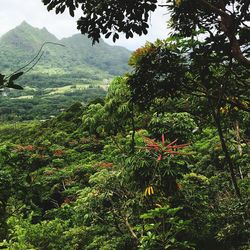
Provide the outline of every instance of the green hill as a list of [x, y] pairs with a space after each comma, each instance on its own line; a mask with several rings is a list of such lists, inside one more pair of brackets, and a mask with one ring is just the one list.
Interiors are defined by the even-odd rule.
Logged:
[[[111, 46], [106, 44], [102, 39], [99, 44], [92, 46], [92, 41], [81, 34], [77, 34], [69, 38], [63, 38], [60, 42], [66, 46], [67, 53], [73, 61], [72, 63], [76, 66], [82, 63], [92, 66], [105, 71], [112, 75], [119, 75], [123, 73], [129, 69], [127, 64], [130, 53], [127, 49], [119, 46]], [[78, 52], [81, 51], [81, 53]]]
[[23, 21], [19, 26], [3, 35], [0, 39], [0, 68], [3, 73], [15, 70], [29, 62], [36, 54], [41, 46], [45, 42], [51, 42], [63, 44], [66, 47], [57, 46], [50, 44], [46, 45], [43, 49], [44, 53], [36, 67], [28, 74], [22, 77], [21, 82], [24, 85], [39, 87], [57, 87], [70, 84], [85, 83], [94, 80], [101, 80], [122, 74], [129, 70], [127, 63], [130, 53], [131, 52], [122, 47], [108, 45], [103, 41], [96, 45], [92, 46], [91, 40], [79, 34], [71, 37], [60, 40], [46, 30], [46, 28], [41, 29], [35, 28]]
[[102, 39], [99, 44], [92, 46], [92, 41], [85, 36], [78, 34], [71, 37], [59, 40], [45, 28], [41, 29], [35, 28], [23, 21], [19, 26], [3, 35], [0, 39], [0, 72], [6, 75], [22, 67], [32, 60], [37, 54], [44, 42], [51, 42], [64, 45], [64, 47], [51, 44], [46, 44], [42, 50], [43, 54], [40, 60], [33, 69], [18, 79], [16, 83], [24, 87], [23, 91], [7, 89], [3, 96], [0, 95], [0, 120], [3, 121], [42, 119], [46, 119], [71, 105], [76, 101], [85, 103], [95, 98], [104, 96], [107, 88], [107, 83], [116, 76], [124, 73], [129, 70], [127, 63], [131, 52], [123, 47], [107, 45]]

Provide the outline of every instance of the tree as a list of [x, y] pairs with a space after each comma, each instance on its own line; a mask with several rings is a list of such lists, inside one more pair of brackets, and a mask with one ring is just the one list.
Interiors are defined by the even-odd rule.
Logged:
[[151, 103], [159, 97], [177, 97], [197, 96], [199, 99], [197, 105], [203, 105], [200, 100], [205, 99], [208, 110], [208, 116], [214, 120], [220, 139], [222, 148], [224, 152], [231, 178], [237, 196], [240, 197], [240, 191], [237, 182], [236, 174], [237, 170], [231, 158], [227, 144], [227, 140], [223, 126], [225, 122], [222, 114], [223, 108], [228, 107], [232, 108], [236, 107], [245, 111], [250, 111], [248, 98], [249, 94], [249, 83], [247, 71], [242, 66], [237, 63], [231, 63], [227, 57], [207, 50], [207, 42], [194, 44], [192, 39], [173, 37], [164, 41], [158, 41], [154, 44], [148, 44], [143, 48], [136, 50], [133, 55], [130, 62], [134, 68], [134, 73], [130, 75], [128, 82], [131, 88], [135, 102], [144, 107], [150, 107]]
[[226, 0], [228, 1], [220, 0], [213, 1], [209, 0], [181, 0], [174, 6], [170, 6], [172, 21], [171, 25], [174, 30], [186, 36], [192, 37], [197, 29], [204, 31], [206, 38], [211, 50], [216, 51], [221, 51], [233, 58], [250, 70], [250, 60], [246, 57], [249, 57], [249, 31], [250, 27], [248, 23], [250, 15], [249, 11], [250, 1], [238, 0]]
[[127, 38], [133, 37], [133, 32], [140, 35], [147, 33], [149, 16], [149, 12], [155, 10], [156, 6], [157, 0], [146, 0], [148, 1], [141, 0], [133, 1], [129, 0], [121, 1], [87, 1], [71, 0], [67, 1], [61, 0], [43, 0], [43, 4], [48, 5], [48, 10], [51, 10], [55, 8], [56, 13], [63, 13], [67, 7], [71, 15], [74, 16], [74, 13], [77, 8], [81, 8], [83, 12], [83, 16], [78, 20], [78, 29], [80, 29], [83, 34], [86, 34], [93, 39], [93, 42], [100, 40], [100, 34], [105, 34], [107, 38], [113, 34], [113, 39], [114, 41], [119, 38], [118, 32], [124, 32]]
[[151, 11], [155, 11], [157, 7], [163, 6], [170, 10], [171, 16], [171, 26], [175, 32], [194, 38], [194, 31], [202, 29], [205, 33], [206, 38], [210, 43], [211, 50], [221, 50], [236, 60], [250, 70], [250, 61], [247, 57], [249, 56], [249, 22], [250, 18], [249, 9], [250, 2], [243, 0], [226, 0], [228, 1], [218, 0], [214, 1], [208, 0], [165, 0], [165, 4], [157, 6], [157, 0], [139, 0], [133, 1], [129, 0], [123, 1], [108, 0], [104, 1], [84, 0], [86, 1], [74, 0], [65, 1], [63, 0], [42, 0], [49, 10], [55, 9], [56, 13], [63, 13], [67, 7], [72, 17], [77, 8], [81, 8], [83, 16], [77, 21], [77, 27], [84, 34], [93, 39], [93, 42], [99, 41], [101, 33], [107, 38], [112, 35], [114, 43], [119, 37], [119, 33], [124, 33], [127, 38], [133, 37], [133, 33], [138, 35], [147, 34], [149, 17]]

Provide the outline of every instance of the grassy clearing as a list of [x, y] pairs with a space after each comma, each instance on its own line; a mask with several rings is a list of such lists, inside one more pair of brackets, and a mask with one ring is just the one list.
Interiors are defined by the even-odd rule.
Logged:
[[47, 95], [51, 95], [62, 94], [69, 92], [73, 92], [79, 90], [84, 90], [86, 89], [91, 85], [87, 84], [77, 84], [75, 85], [69, 85], [61, 87], [55, 88], [46, 88], [45, 90], [49, 92]]
[[33, 99], [34, 96], [32, 95], [25, 95], [27, 96], [22, 96], [11, 98], [12, 99]]
[[94, 83], [96, 84], [81, 84], [69, 85], [61, 87], [53, 88], [46, 88], [45, 91], [49, 93], [46, 95], [55, 95], [62, 94], [70, 92], [80, 91], [85, 90], [89, 88], [97, 88], [99, 87], [104, 89], [107, 90], [108, 86], [107, 84], [98, 84]]

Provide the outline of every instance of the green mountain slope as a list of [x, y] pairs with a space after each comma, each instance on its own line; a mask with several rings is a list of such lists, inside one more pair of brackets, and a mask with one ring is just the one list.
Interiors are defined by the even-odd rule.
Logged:
[[[53, 115], [58, 114], [61, 110], [66, 108], [76, 102], [86, 103], [95, 98], [104, 96], [108, 81], [116, 76], [124, 73], [129, 70], [127, 63], [130, 55], [130, 51], [124, 48], [116, 46], [110, 46], [103, 41], [93, 46], [88, 38], [82, 35], [77, 35], [59, 40], [52, 34], [48, 32], [45, 28], [41, 29], [35, 28], [25, 22], [14, 29], [8, 32], [0, 38], [0, 72], [6, 75], [20, 68], [28, 63], [34, 58], [44, 42], [51, 42], [65, 45], [64, 47], [51, 44], [46, 44], [42, 49], [43, 54], [40, 60], [33, 69], [25, 74], [16, 81], [16, 84], [23, 86], [24, 90], [15, 90], [7, 89], [3, 96], [0, 95], [0, 121], [5, 121], [41, 119], [46, 119]], [[31, 63], [28, 68], [33, 65]]]
[[36, 67], [27, 75], [22, 78], [21, 83], [24, 85], [40, 87], [55, 87], [73, 84], [90, 82], [87, 80], [100, 80], [122, 74], [129, 70], [127, 63], [130, 53], [127, 49], [116, 46], [111, 46], [102, 41], [99, 44], [92, 46], [91, 41], [82, 35], [75, 35], [71, 37], [60, 40], [46, 30], [45, 28], [41, 29], [35, 28], [24, 22], [22, 24], [7, 33], [0, 38], [0, 68], [1, 72], [10, 72], [24, 65], [34, 57], [41, 46], [45, 42], [51, 42], [63, 44], [66, 47], [57, 46], [49, 44], [43, 49], [44, 53]]
[[45, 28], [42, 29], [35, 28], [24, 22], [19, 26], [3, 35], [0, 39], [0, 66], [1, 70], [6, 70], [8, 71], [13, 70], [23, 65], [33, 57], [39, 49], [42, 44], [46, 41], [54, 42], [58, 43], [60, 41], [56, 37], [48, 32]]
[[[111, 46], [106, 44], [102, 39], [99, 44], [92, 46], [92, 41], [85, 37], [80, 34], [78, 34], [68, 38], [63, 38], [60, 42], [66, 46], [67, 53], [70, 57], [74, 59], [73, 65], [78, 65], [83, 62], [88, 65], [96, 67], [102, 70], [106, 71], [112, 75], [119, 75], [123, 73], [128, 70], [127, 64], [130, 53], [127, 49], [117, 46]], [[81, 53], [78, 52], [81, 51]]]

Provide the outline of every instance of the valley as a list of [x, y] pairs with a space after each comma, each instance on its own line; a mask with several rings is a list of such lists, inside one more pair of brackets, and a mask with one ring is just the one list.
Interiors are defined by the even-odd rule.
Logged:
[[[45, 28], [36, 28], [25, 22], [1, 36], [0, 45], [0, 249], [13, 250], [249, 250], [250, 242], [250, 181], [250, 77], [249, 1], [236, 0], [220, 1], [213, 0], [192, 1], [188, 0], [164, 1], [162, 6], [157, 0], [144, 1], [42, 0], [36, 8], [35, 1], [3, 0], [3, 6], [9, 5], [11, 11], [5, 22], [0, 13], [0, 21], [7, 25], [13, 19], [23, 14], [27, 8], [36, 14], [35, 18], [28, 18], [34, 13], [29, 11], [26, 17], [33, 23], [39, 21], [55, 32], [57, 27], [65, 27], [73, 17], [79, 18], [75, 24], [81, 33], [60, 40]], [[151, 16], [155, 9], [158, 18], [153, 22], [164, 24], [170, 31], [167, 35], [160, 26], [152, 31], [155, 38], [161, 33], [165, 34], [163, 39], [147, 42], [133, 52], [118, 46], [111, 46], [103, 41], [130, 39], [136, 44], [137, 37], [152, 37]], [[166, 14], [167, 24], [158, 15], [160, 8]], [[14, 2], [23, 4], [14, 12]], [[47, 6], [41, 15], [43, 5]], [[48, 27], [48, 20], [52, 20]]]
[[[109, 82], [116, 76], [129, 71], [127, 63], [131, 52], [123, 47], [115, 46], [111, 46], [102, 41], [98, 44], [92, 45], [90, 40], [80, 34], [59, 40], [45, 29], [40, 29], [33, 27], [24, 21], [14, 29], [9, 31], [0, 38], [0, 66], [1, 72], [7, 75], [21, 68], [24, 72], [32, 66], [31, 70], [18, 79], [18, 84], [23, 87], [23, 91], [11, 89], [3, 89], [0, 98], [0, 120], [17, 121], [37, 119], [46, 119], [71, 105], [76, 101], [81, 102], [83, 105], [92, 100], [99, 97], [104, 97], [108, 87]], [[41, 48], [41, 53], [36, 59], [36, 56]], [[45, 42], [51, 42], [41, 47]], [[22, 69], [26, 65], [28, 66]]]

